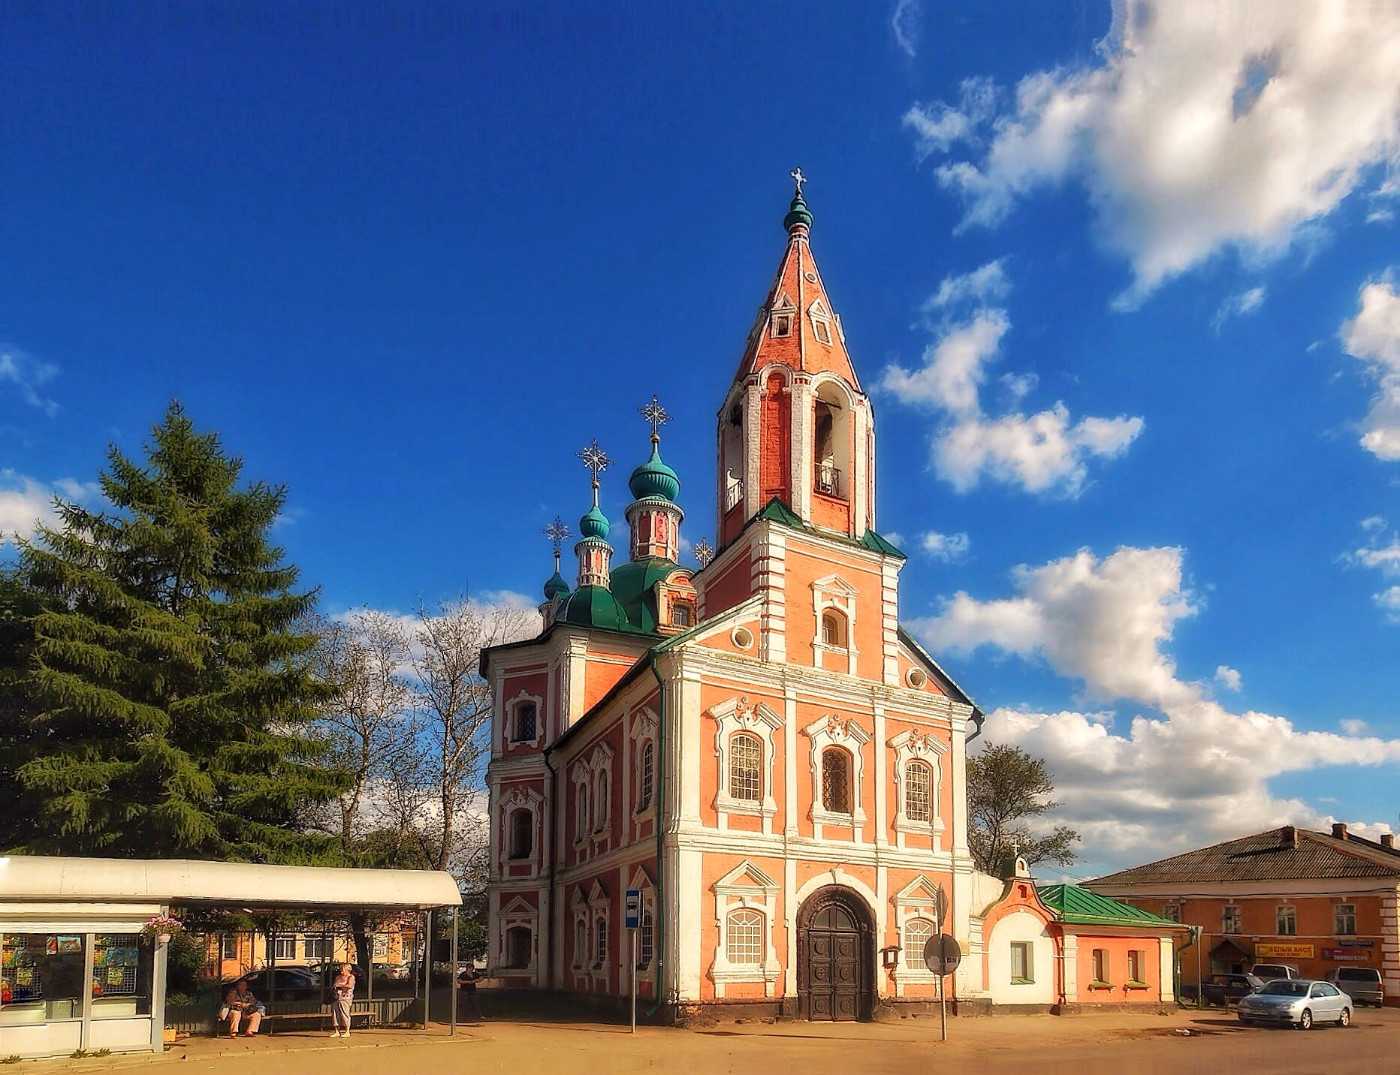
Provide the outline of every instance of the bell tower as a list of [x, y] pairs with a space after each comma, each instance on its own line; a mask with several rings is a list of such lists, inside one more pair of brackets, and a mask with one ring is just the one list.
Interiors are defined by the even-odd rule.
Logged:
[[776, 497], [806, 524], [858, 539], [874, 525], [874, 424], [870, 402], [861, 387], [849, 355], [842, 321], [827, 293], [809, 244], [813, 218], [804, 197], [805, 176], [794, 168], [795, 191], [783, 223], [788, 238], [778, 271], [751, 329], [738, 369], [718, 415], [717, 429], [719, 534], [721, 546], [735, 539], [746, 523]]

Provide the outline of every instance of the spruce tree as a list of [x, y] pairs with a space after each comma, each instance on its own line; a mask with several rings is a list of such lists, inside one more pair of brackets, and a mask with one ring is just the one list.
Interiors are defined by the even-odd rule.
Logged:
[[314, 637], [296, 626], [314, 604], [315, 592], [295, 592], [298, 573], [268, 537], [285, 497], [284, 489], [259, 483], [238, 487], [242, 461], [225, 455], [216, 435], [198, 433], [179, 405], [173, 403], [154, 432], [143, 467], [112, 447], [100, 485], [113, 510], [94, 511], [58, 500], [59, 524], [20, 546], [20, 579], [42, 608], [31, 617], [32, 650], [25, 682], [34, 707], [28, 755], [17, 777], [36, 814], [31, 852], [145, 857], [190, 857], [273, 862], [312, 861], [332, 851], [328, 838], [304, 831], [301, 820], [312, 806], [331, 800], [344, 784], [343, 775], [319, 763], [320, 748], [310, 726], [328, 691], [309, 671]]

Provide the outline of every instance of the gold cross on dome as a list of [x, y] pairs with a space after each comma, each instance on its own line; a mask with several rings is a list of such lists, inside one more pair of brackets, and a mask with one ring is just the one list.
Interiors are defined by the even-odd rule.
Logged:
[[795, 167], [789, 174], [794, 181], [796, 186], [796, 191], [799, 196], [802, 195], [803, 184], [808, 180], [799, 167]]
[[553, 521], [544, 528], [544, 534], [550, 541], [556, 554], [560, 552], [562, 544], [569, 536], [570, 532], [568, 527], [557, 514]]
[[708, 565], [714, 557], [714, 551], [707, 539], [701, 538], [694, 546], [694, 554], [696, 559], [700, 564], [702, 568]]
[[640, 408], [640, 413], [650, 426], [653, 437], [658, 437], [660, 427], [670, 420], [670, 416], [659, 401], [658, 397], [654, 394], [650, 400]]
[[590, 472], [593, 484], [597, 486], [599, 476], [610, 465], [611, 460], [604, 450], [598, 445], [595, 438], [590, 444], [578, 452], [578, 457]]

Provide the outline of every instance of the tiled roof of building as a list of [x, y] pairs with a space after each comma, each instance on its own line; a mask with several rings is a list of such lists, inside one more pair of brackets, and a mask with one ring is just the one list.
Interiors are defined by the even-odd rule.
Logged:
[[1334, 835], [1285, 826], [1206, 847], [1101, 877], [1089, 883], [1091, 887], [1125, 885], [1141, 886], [1196, 882], [1383, 877], [1400, 877], [1400, 852], [1344, 832]]
[[1179, 924], [1157, 915], [1070, 884], [1057, 884], [1037, 888], [1037, 892], [1042, 903], [1052, 910], [1060, 921], [1071, 924], [1143, 926], [1176, 929], [1183, 928]]

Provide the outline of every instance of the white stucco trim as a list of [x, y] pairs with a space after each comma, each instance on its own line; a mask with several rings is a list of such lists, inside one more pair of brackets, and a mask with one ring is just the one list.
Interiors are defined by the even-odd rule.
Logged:
[[[497, 815], [503, 844], [496, 849], [498, 855], [499, 873], [504, 874], [508, 866], [529, 865], [528, 878], [538, 878], [544, 850], [544, 797], [534, 788], [516, 785], [501, 796]], [[531, 850], [528, 856], [514, 859], [510, 854], [510, 842], [512, 834], [510, 819], [516, 810], [524, 810], [531, 815]], [[515, 878], [519, 879], [520, 874], [511, 874]]]
[[[716, 998], [724, 998], [726, 984], [737, 982], [763, 982], [766, 996], [774, 996], [777, 981], [782, 969], [773, 942], [779, 884], [746, 859], [714, 883], [715, 915], [718, 938], [715, 956], [708, 973], [715, 986]], [[728, 958], [728, 931], [730, 914], [740, 909], [758, 911], [763, 917], [763, 936], [764, 958], [761, 964], [732, 964]]]
[[[809, 756], [813, 791], [811, 813], [815, 839], [822, 840], [823, 827], [851, 828], [854, 842], [862, 842], [861, 829], [867, 818], [863, 806], [863, 781], [864, 747], [870, 740], [870, 734], [853, 718], [828, 714], [803, 729], [810, 742]], [[844, 748], [852, 757], [851, 814], [845, 814], [828, 811], [822, 806], [821, 759], [823, 752], [830, 747]]]
[[[946, 828], [941, 809], [941, 792], [944, 782], [943, 757], [949, 750], [949, 746], [936, 736], [910, 729], [889, 739], [889, 747], [895, 752], [896, 762], [894, 777], [896, 788], [896, 810], [894, 820], [897, 847], [904, 848], [906, 834], [924, 835], [936, 839]], [[930, 820], [911, 820], [907, 814], [906, 777], [908, 766], [917, 761], [927, 764], [932, 772]]]
[[[827, 652], [845, 656], [847, 665], [846, 673], [855, 676], [858, 652], [855, 641], [858, 590], [838, 574], [833, 573], [813, 581], [811, 585], [812, 592], [814, 625], [812, 665], [817, 668], [822, 668], [822, 655]], [[829, 609], [839, 613], [845, 622], [845, 645], [828, 644], [822, 640], [822, 614]]]
[[[503, 737], [502, 748], [505, 753], [524, 748], [537, 748], [543, 740], [546, 721], [546, 715], [543, 696], [526, 692], [523, 688], [504, 703]], [[530, 739], [518, 740], [514, 738], [517, 706], [525, 702], [533, 703], [535, 707], [535, 736]]]
[[[772, 835], [776, 801], [773, 791], [775, 751], [773, 732], [783, 726], [783, 718], [764, 703], [752, 704], [746, 695], [713, 706], [710, 712], [716, 722], [715, 751], [718, 761], [718, 785], [716, 789], [715, 804], [721, 829], [727, 828], [728, 814], [747, 814], [761, 817], [764, 835]], [[732, 738], [737, 732], [749, 732], [759, 739], [762, 748], [761, 775], [762, 789], [761, 798], [757, 801], [734, 798], [730, 793], [730, 746]]]

